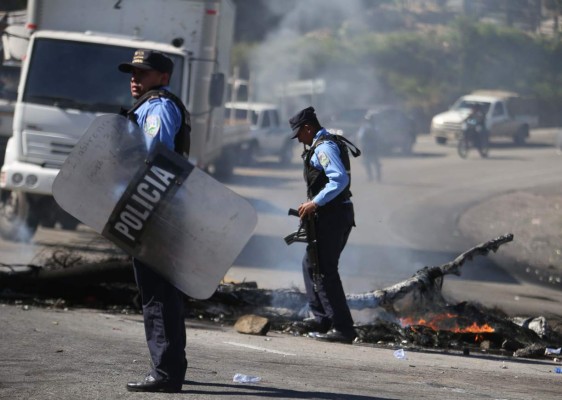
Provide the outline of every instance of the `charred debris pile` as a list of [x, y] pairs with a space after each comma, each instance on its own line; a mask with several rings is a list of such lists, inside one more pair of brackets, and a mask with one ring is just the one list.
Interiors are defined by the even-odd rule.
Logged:
[[[496, 309], [488, 309], [478, 304], [464, 302], [449, 305], [441, 291], [444, 277], [449, 274], [460, 275], [463, 264], [477, 256], [484, 256], [513, 240], [513, 235], [508, 234], [478, 245], [460, 255], [452, 261], [441, 266], [425, 267], [416, 272], [411, 278], [381, 290], [359, 294], [349, 294], [347, 298], [350, 309], [369, 314], [368, 323], [357, 324], [358, 342], [368, 345], [385, 346], [424, 350], [479, 352], [529, 358], [555, 358], [560, 356], [549, 352], [562, 346], [562, 326], [559, 320], [553, 324], [542, 316], [513, 318]], [[93, 307], [123, 313], [139, 313], [136, 288], [128, 259], [115, 259], [93, 265], [75, 265], [70, 268], [54, 268], [46, 269], [34, 266], [0, 266], [0, 301], [16, 302], [26, 307], [30, 305], [57, 307]], [[293, 326], [293, 322], [308, 315], [305, 294], [295, 289], [271, 290], [258, 288], [255, 282], [223, 283], [209, 300], [186, 299], [191, 317], [231, 326], [244, 315], [255, 315], [268, 318], [268, 329], [298, 335], [306, 333]]]
[[[412, 349], [430, 349], [467, 352], [474, 351], [521, 357], [538, 357], [555, 358], [556, 355], [546, 354], [548, 349], [562, 347], [562, 326], [551, 326], [545, 317], [511, 318], [500, 310], [486, 308], [480, 305], [466, 302], [448, 304], [441, 292], [444, 276], [450, 274], [460, 275], [462, 265], [477, 256], [484, 256], [513, 240], [513, 235], [508, 234], [476, 246], [458, 256], [455, 260], [440, 266], [422, 268], [410, 278], [384, 289], [360, 294], [347, 294], [348, 304], [352, 310], [371, 312], [371, 322], [357, 325], [358, 342], [373, 345], [406, 347]], [[212, 298], [204, 302], [191, 302], [192, 309], [198, 310], [200, 316], [212, 318], [216, 321], [233, 320], [244, 314], [253, 314], [270, 318], [271, 329], [298, 335], [306, 333], [292, 326], [292, 321], [301, 319], [307, 315], [305, 295], [295, 290], [261, 290], [253, 283], [222, 285]]]

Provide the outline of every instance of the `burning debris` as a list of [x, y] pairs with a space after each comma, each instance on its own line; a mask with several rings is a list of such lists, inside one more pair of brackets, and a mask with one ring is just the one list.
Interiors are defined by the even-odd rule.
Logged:
[[[477, 256], [484, 256], [496, 251], [500, 246], [513, 240], [513, 235], [508, 234], [476, 246], [460, 255], [454, 260], [441, 266], [425, 267], [414, 274], [411, 278], [387, 288], [361, 294], [351, 294], [346, 297], [351, 310], [378, 309], [371, 323], [356, 326], [359, 342], [382, 345], [398, 345], [413, 348], [426, 348], [462, 351], [466, 354], [473, 350], [523, 357], [545, 356], [546, 349], [550, 347], [561, 347], [562, 335], [551, 329], [542, 317], [531, 319], [509, 319], [502, 311], [486, 309], [481, 306], [465, 302], [454, 305], [448, 304], [441, 292], [444, 276], [451, 274], [460, 275], [463, 264]], [[220, 321], [234, 320], [239, 316], [248, 313], [266, 316], [272, 321], [272, 329], [295, 334], [305, 334], [291, 323], [308, 315], [305, 295], [295, 290], [259, 290], [254, 283], [239, 284], [221, 285], [213, 297], [205, 302], [191, 302], [192, 309], [198, 310], [201, 316], [218, 313]]]
[[[380, 290], [347, 296], [349, 306], [352, 310], [373, 312], [370, 322], [356, 325], [359, 343], [416, 349], [437, 349], [447, 351], [461, 351], [465, 354], [477, 351], [521, 357], [560, 357], [550, 350], [562, 347], [562, 325], [550, 327], [544, 317], [511, 319], [501, 311], [466, 302], [448, 304], [441, 291], [444, 277], [449, 274], [460, 275], [463, 264], [477, 256], [485, 256], [514, 239], [510, 233], [481, 244], [461, 254], [454, 260], [441, 266], [425, 267], [416, 272], [411, 278]], [[0, 297], [34, 299], [35, 304], [47, 304], [39, 300], [40, 296], [60, 298], [65, 305], [74, 306], [81, 305], [110, 309], [139, 307], [134, 303], [137, 294], [128, 260], [114, 260], [101, 263], [46, 270], [39, 267], [23, 266], [0, 266]], [[209, 300], [186, 299], [191, 318], [208, 319], [215, 322], [231, 325], [247, 316], [251, 316], [243, 327], [240, 321], [237, 329], [241, 332], [253, 334], [265, 334], [269, 329], [298, 335], [303, 333], [293, 326], [293, 322], [308, 316], [306, 295], [295, 289], [271, 290], [258, 288], [256, 282], [222, 283]], [[63, 260], [68, 264], [68, 259], [62, 255]]]

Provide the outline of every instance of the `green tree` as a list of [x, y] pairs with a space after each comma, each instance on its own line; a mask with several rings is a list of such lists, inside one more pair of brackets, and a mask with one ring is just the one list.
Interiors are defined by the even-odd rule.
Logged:
[[560, 33], [559, 26], [559, 18], [562, 13], [562, 0], [543, 0], [543, 4], [547, 9], [550, 13], [553, 19], [553, 33], [558, 37]]

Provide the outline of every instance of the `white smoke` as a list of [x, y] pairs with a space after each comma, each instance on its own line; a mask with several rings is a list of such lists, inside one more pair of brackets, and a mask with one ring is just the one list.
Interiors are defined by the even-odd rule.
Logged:
[[[270, 33], [254, 52], [251, 64], [251, 72], [254, 85], [254, 99], [280, 103], [287, 116], [308, 105], [314, 105], [321, 116], [329, 114], [342, 107], [365, 106], [372, 102], [380, 88], [375, 79], [373, 66], [366, 63], [362, 65], [351, 65], [343, 69], [324, 63], [316, 74], [305, 62], [318, 53], [317, 48], [325, 43], [327, 38], [331, 38], [345, 47], [345, 41], [351, 38], [354, 32], [365, 27], [365, 10], [360, 0], [351, 0], [343, 2], [338, 0], [304, 0], [290, 3], [276, 1], [266, 2], [270, 12], [281, 17], [278, 29]], [[326, 89], [322, 95], [318, 93], [308, 96], [281, 97], [278, 89], [281, 85], [300, 80], [324, 80]], [[316, 58], [315, 62], [323, 62]], [[299, 46], [294, 45], [299, 41]]]

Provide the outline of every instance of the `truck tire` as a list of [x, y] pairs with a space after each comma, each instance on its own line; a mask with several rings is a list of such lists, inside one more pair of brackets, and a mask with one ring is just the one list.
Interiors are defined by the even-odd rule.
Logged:
[[520, 146], [524, 145], [526, 140], [529, 135], [529, 128], [526, 126], [521, 126], [517, 131], [513, 138], [513, 140], [514, 144]]
[[285, 165], [286, 165], [290, 164], [293, 158], [294, 149], [292, 141], [287, 141], [281, 150], [279, 157], [280, 164]]
[[78, 226], [80, 222], [77, 219], [70, 215], [64, 212], [61, 213], [60, 222], [61, 228], [64, 230], [75, 231]]
[[402, 145], [401, 146], [401, 153], [404, 155], [411, 155], [415, 141], [415, 136], [410, 134], [405, 137]]
[[0, 206], [0, 234], [3, 239], [18, 242], [29, 242], [37, 230], [39, 220], [36, 212], [33, 208], [28, 196], [24, 193], [19, 191], [4, 191], [1, 193]]
[[250, 143], [246, 144], [246, 146], [240, 149], [239, 154], [240, 154], [239, 159], [239, 164], [243, 166], [251, 166], [255, 164], [258, 151], [258, 145], [255, 141]]
[[233, 174], [234, 165], [234, 161], [236, 156], [231, 149], [225, 149], [219, 159], [215, 161], [213, 168], [211, 172], [215, 177], [221, 179], [230, 178]]

